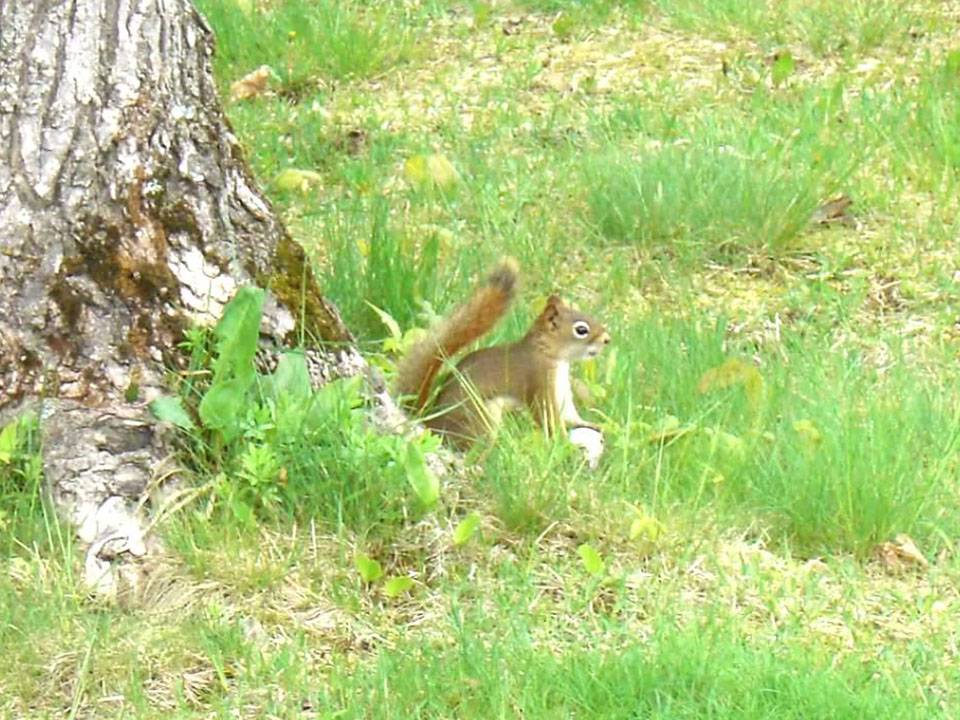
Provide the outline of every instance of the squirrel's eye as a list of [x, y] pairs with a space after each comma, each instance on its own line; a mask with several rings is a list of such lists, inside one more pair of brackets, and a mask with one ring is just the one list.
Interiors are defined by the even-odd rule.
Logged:
[[588, 336], [590, 331], [589, 324], [583, 321], [578, 321], [573, 324], [573, 331], [575, 336], [579, 338], [584, 338]]

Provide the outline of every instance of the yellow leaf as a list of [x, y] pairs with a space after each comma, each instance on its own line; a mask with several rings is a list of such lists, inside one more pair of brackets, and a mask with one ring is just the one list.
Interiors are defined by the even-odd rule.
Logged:
[[669, 415], [662, 418], [662, 419], [656, 431], [662, 433], [669, 433], [680, 428], [680, 420], [675, 416]]
[[447, 190], [453, 187], [459, 180], [459, 175], [453, 165], [446, 157], [436, 154], [432, 154], [428, 156], [413, 156], [407, 159], [404, 164], [404, 173], [407, 179], [418, 186], [431, 185], [443, 190]]
[[447, 189], [453, 186], [459, 179], [459, 175], [451, 162], [445, 156], [433, 154], [427, 157], [427, 170], [431, 180], [442, 189]]
[[819, 443], [822, 437], [821, 434], [811, 419], [801, 419], [793, 422], [793, 430], [802, 438], [812, 444]]
[[5, 426], [0, 433], [0, 465], [10, 463], [13, 458], [17, 443], [17, 431], [18, 423], [14, 421]]
[[922, 567], [928, 566], [928, 562], [914, 542], [908, 535], [902, 533], [895, 536], [893, 541], [884, 542], [877, 546], [874, 551], [884, 565], [895, 571], [902, 571], [911, 565]]
[[273, 180], [273, 184], [280, 190], [305, 192], [314, 184], [318, 184], [323, 181], [323, 177], [318, 173], [312, 171], [293, 168], [287, 168], [276, 175]]
[[404, 166], [404, 174], [408, 180], [416, 184], [421, 184], [425, 183], [427, 179], [426, 158], [423, 156], [412, 156], [405, 161]]
[[273, 72], [268, 65], [263, 65], [231, 84], [230, 89], [230, 100], [234, 102], [256, 96], [260, 94], [266, 89], [268, 81]]
[[739, 384], [743, 385], [748, 403], [754, 407], [762, 401], [764, 393], [764, 381], [762, 375], [754, 366], [740, 358], [730, 358], [721, 365], [707, 370], [701, 377], [698, 382], [697, 388], [699, 392], [705, 393]]

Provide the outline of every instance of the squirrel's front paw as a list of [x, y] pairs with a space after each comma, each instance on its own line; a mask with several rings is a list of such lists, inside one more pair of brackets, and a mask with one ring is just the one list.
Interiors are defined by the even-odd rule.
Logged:
[[580, 447], [583, 451], [588, 465], [591, 469], [596, 468], [604, 449], [604, 443], [603, 436], [599, 429], [591, 426], [581, 426], [570, 429], [569, 433], [569, 438], [572, 443]]

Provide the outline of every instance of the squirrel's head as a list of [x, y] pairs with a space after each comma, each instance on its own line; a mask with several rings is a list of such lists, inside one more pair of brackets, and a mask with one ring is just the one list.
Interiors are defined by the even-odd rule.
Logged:
[[569, 362], [596, 356], [610, 340], [610, 336], [604, 326], [593, 318], [564, 304], [558, 295], [552, 295], [548, 298], [545, 308], [534, 323], [533, 330], [542, 349], [555, 359]]

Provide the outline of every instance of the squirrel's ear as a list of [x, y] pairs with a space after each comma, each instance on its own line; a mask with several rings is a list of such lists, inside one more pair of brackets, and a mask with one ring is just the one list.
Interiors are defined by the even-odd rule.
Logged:
[[555, 329], [557, 324], [557, 319], [560, 313], [560, 308], [562, 304], [559, 296], [554, 294], [548, 297], [546, 304], [540, 316], [543, 322], [548, 323], [551, 327]]

